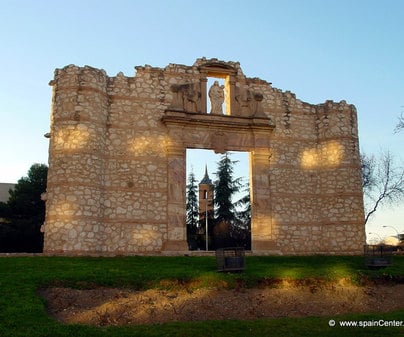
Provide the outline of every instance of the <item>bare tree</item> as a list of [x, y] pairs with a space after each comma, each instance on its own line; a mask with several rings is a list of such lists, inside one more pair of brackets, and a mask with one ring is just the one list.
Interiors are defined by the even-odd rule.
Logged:
[[404, 116], [402, 112], [399, 118], [398, 116], [398, 122], [394, 130], [394, 133], [397, 133], [404, 129]]
[[404, 199], [404, 167], [395, 166], [393, 154], [386, 152], [381, 154], [379, 159], [377, 159], [373, 156], [369, 156], [365, 154], [361, 154], [362, 168], [363, 188], [365, 200], [365, 224], [382, 204], [392, 206]]
[[373, 155], [368, 155], [362, 152], [360, 157], [361, 161], [362, 181], [362, 185], [364, 193], [365, 194], [367, 194], [372, 188], [375, 184], [375, 167], [376, 163], [375, 158]]

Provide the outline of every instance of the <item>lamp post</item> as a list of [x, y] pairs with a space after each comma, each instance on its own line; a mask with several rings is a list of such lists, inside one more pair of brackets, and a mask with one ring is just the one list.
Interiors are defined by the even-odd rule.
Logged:
[[396, 231], [397, 235], [397, 239], [400, 240], [399, 233], [397, 229], [395, 227], [391, 226], [389, 226], [385, 225], [381, 227], [385, 228], [389, 227], [392, 228]]
[[370, 235], [377, 235], [379, 238], [381, 243], [383, 240], [379, 234], [372, 232], [367, 233]]
[[208, 205], [208, 191], [204, 191], [205, 207], [205, 237], [206, 251], [208, 251], [208, 209], [207, 211]]

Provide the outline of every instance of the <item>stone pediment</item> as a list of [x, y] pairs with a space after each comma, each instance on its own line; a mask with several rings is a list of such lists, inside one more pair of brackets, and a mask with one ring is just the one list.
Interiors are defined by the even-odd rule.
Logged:
[[232, 65], [227, 62], [222, 61], [218, 61], [214, 59], [215, 60], [210, 60], [198, 66], [198, 70], [202, 73], [204, 73], [208, 76], [216, 76], [220, 78], [225, 78], [226, 76], [233, 75], [237, 75], [238, 69], [233, 66], [235, 65]]
[[243, 75], [240, 67], [240, 63], [239, 62], [225, 61], [218, 60], [217, 58], [207, 59], [205, 57], [197, 59], [193, 66], [198, 68], [201, 71], [212, 71], [217, 70], [219, 73], [224, 71], [225, 72], [229, 74], [239, 75]]

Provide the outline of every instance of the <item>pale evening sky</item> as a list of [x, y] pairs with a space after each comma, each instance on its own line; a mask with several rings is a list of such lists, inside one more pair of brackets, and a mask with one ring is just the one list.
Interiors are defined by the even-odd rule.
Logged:
[[[48, 131], [52, 88], [47, 84], [53, 77], [54, 69], [72, 64], [102, 68], [112, 77], [121, 71], [127, 76], [134, 76], [134, 66], [148, 64], [162, 68], [171, 63], [192, 65], [197, 58], [204, 57], [239, 62], [246, 77], [257, 77], [273, 83], [273, 87], [294, 92], [298, 99], [315, 104], [330, 99], [336, 101], [345, 100], [357, 107], [361, 150], [376, 154], [383, 150], [391, 150], [398, 164], [404, 162], [404, 131], [398, 134], [393, 133], [397, 118], [404, 109], [404, 0], [292, 0], [208, 1], [150, 0], [146, 1], [128, 0], [103, 1], [89, 0], [40, 0], [36, 1], [0, 0], [0, 60], [2, 67], [0, 86], [0, 182], [15, 182], [24, 175], [33, 163], [47, 163], [48, 140], [42, 136]], [[382, 236], [396, 234], [392, 228], [381, 228], [387, 224], [404, 232], [404, 203], [393, 209], [380, 209], [377, 216], [367, 226], [366, 233], [375, 232]], [[193, 164], [196, 175], [201, 179], [206, 161], [215, 170], [208, 157]]]

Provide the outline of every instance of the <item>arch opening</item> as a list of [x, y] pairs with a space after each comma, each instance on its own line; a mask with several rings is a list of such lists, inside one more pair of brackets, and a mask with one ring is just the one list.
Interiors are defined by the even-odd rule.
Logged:
[[[188, 148], [186, 152], [186, 193], [185, 197], [186, 203], [187, 242], [189, 250], [213, 250], [228, 247], [242, 247], [247, 250], [251, 250], [251, 217], [252, 209], [250, 199], [251, 192], [250, 185], [251, 175], [249, 161], [249, 152], [237, 151], [229, 151], [224, 154], [216, 154], [212, 150]], [[220, 200], [227, 196], [226, 187], [231, 187], [232, 192], [228, 195], [231, 207], [226, 205], [226, 200]], [[229, 209], [229, 214], [223, 214], [223, 209]], [[222, 175], [229, 169], [227, 178]]]

